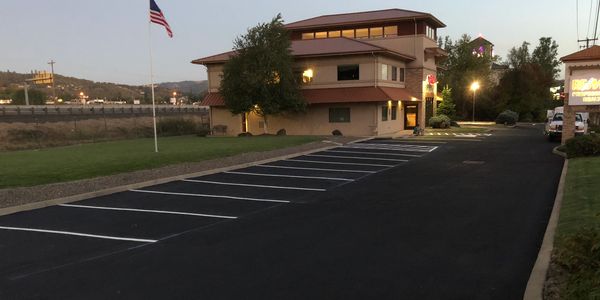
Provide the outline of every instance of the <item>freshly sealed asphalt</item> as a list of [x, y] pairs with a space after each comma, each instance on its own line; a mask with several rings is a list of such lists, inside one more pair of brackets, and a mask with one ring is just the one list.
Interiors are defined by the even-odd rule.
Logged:
[[398, 140], [372, 140], [267, 164], [148, 187], [63, 205], [0, 217], [0, 299], [521, 299], [552, 208], [563, 159], [550, 153], [553, 146], [541, 134], [542, 127], [523, 126], [518, 128], [469, 139], [448, 137]]

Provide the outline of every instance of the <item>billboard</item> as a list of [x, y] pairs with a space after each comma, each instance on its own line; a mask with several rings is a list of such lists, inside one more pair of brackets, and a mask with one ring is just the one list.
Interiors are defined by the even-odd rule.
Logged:
[[600, 69], [590, 69], [588, 70], [574, 70], [570, 77], [569, 94], [569, 105], [600, 105]]

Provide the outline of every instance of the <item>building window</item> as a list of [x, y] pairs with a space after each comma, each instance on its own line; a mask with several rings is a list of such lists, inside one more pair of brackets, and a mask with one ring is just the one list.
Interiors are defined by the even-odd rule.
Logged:
[[391, 76], [391, 80], [393, 81], [397, 81], [398, 79], [397, 72], [398, 74], [398, 68], [394, 66], [392, 66]]
[[405, 68], [400, 68], [399, 71], [399, 81], [401, 82], [405, 82]]
[[384, 37], [397, 36], [398, 34], [398, 26], [388, 26], [384, 27]]
[[315, 38], [318, 39], [323, 39], [327, 38], [327, 32], [316, 32], [315, 34]]
[[333, 108], [329, 108], [329, 122], [332, 123], [349, 123], [351, 119], [350, 118], [350, 108], [344, 107], [331, 107]]
[[342, 36], [348, 38], [354, 38], [355, 36], [355, 34], [354, 29], [350, 29], [348, 30], [343, 30], [342, 32]]
[[338, 81], [353, 80], [359, 80], [359, 65], [341, 65], [337, 67], [338, 69]]
[[429, 26], [426, 26], [426, 36], [430, 38], [435, 40], [436, 39], [435, 34], [435, 29]]
[[391, 120], [397, 120], [397, 105], [396, 107], [395, 105], [391, 107]]
[[373, 27], [375, 28], [370, 28], [370, 37], [373, 38], [379, 38], [383, 37], [383, 27]]
[[388, 80], [388, 65], [384, 64], [382, 64], [381, 71], [381, 79], [384, 80]]
[[388, 110], [389, 110], [387, 105], [383, 106], [382, 107], [381, 113], [382, 121], [388, 121]]
[[337, 30], [338, 31], [329, 31], [328, 33], [328, 37], [331, 38], [336, 38], [341, 36], [341, 31]]
[[302, 74], [302, 82], [305, 83], [311, 83], [313, 79], [314, 75], [314, 73], [312, 69], [306, 69], [308, 70], [304, 70]]
[[369, 36], [369, 29], [367, 28], [359, 28], [361, 29], [356, 29], [356, 38], [359, 39], [368, 38]]
[[303, 33], [302, 35], [302, 39], [305, 40], [310, 39], [314, 39], [314, 33], [312, 32], [310, 33]]

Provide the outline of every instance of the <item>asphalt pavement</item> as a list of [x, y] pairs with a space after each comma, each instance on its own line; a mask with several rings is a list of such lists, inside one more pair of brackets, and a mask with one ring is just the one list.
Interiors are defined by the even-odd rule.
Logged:
[[523, 125], [514, 129], [497, 131], [489, 135], [435, 137], [418, 139], [376, 139], [257, 166], [173, 182], [57, 206], [0, 217], [0, 299], [425, 299], [521, 299], [537, 254], [552, 207], [563, 159], [550, 153], [555, 145], [547, 142], [539, 127]]

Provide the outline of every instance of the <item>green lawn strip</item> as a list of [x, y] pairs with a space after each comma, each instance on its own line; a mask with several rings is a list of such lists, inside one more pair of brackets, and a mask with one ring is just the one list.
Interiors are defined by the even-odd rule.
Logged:
[[559, 291], [561, 299], [600, 299], [600, 157], [570, 158], [565, 187], [564, 194], [557, 231], [555, 246], [554, 262], [560, 270]]
[[154, 153], [153, 139], [140, 139], [79, 145], [35, 150], [8, 152], [0, 153], [0, 188], [30, 186], [89, 178], [139, 170], [155, 168], [179, 163], [194, 162], [252, 152], [265, 151], [299, 145], [319, 140], [319, 137], [303, 136], [272, 136], [240, 138], [236, 137], [224, 137], [202, 138], [194, 136], [180, 136], [159, 138], [160, 153]]

